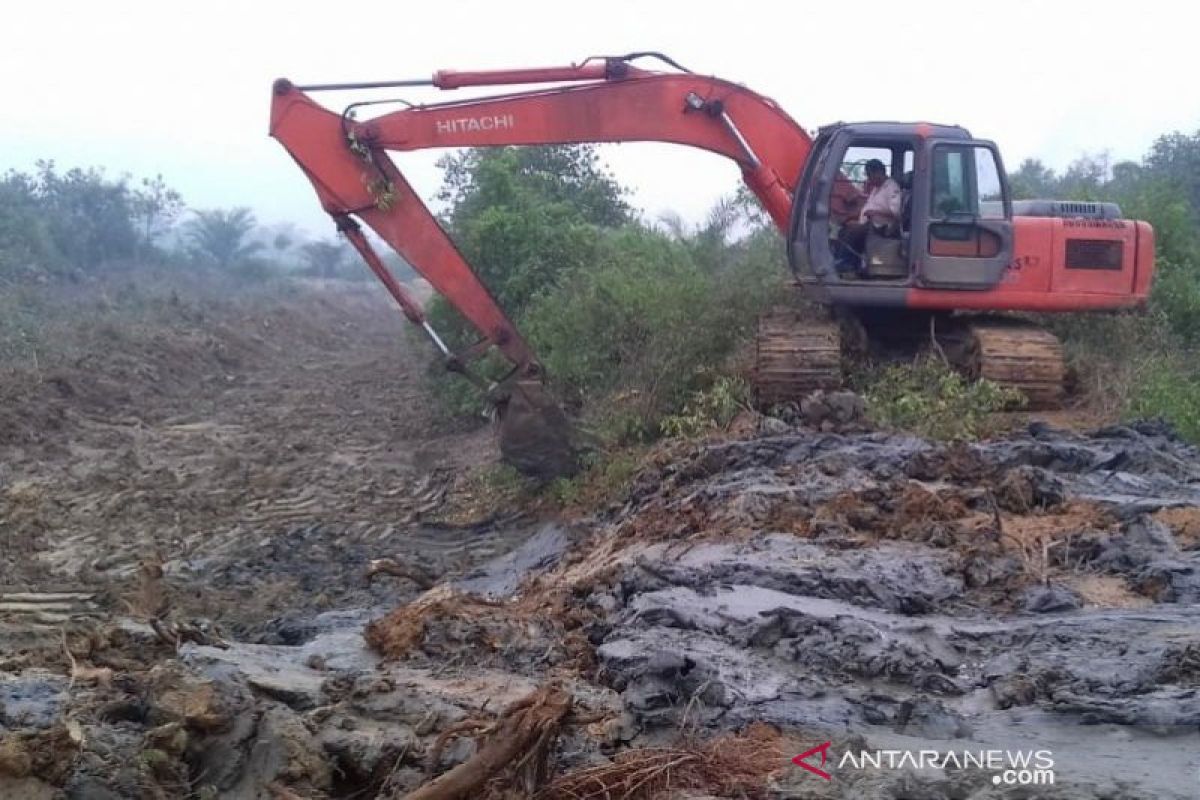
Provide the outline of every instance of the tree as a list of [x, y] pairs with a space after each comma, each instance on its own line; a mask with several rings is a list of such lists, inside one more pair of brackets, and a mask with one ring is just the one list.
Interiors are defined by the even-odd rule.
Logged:
[[691, 227], [675, 212], [660, 214], [659, 221], [669, 236], [682, 244], [691, 252], [693, 260], [706, 271], [714, 273], [726, 268], [736, 257], [738, 249], [730, 244], [740, 233], [752, 236], [761, 229], [769, 227], [773, 230], [757, 202], [748, 191], [740, 191], [719, 199], [710, 209], [704, 223]]
[[223, 268], [227, 268], [252, 256], [264, 247], [260, 242], [249, 242], [247, 238], [256, 226], [256, 220], [250, 209], [242, 207], [228, 210], [219, 209], [194, 211], [194, 218], [190, 221], [186, 234], [198, 256]]
[[347, 246], [343, 242], [336, 240], [329, 241], [318, 241], [305, 244], [300, 248], [302, 257], [306, 264], [306, 273], [316, 277], [329, 278], [337, 277], [346, 265], [348, 253]]
[[1200, 221], [1200, 130], [1193, 134], [1177, 132], [1158, 137], [1144, 161], [1145, 169], [1153, 175], [1166, 181], [1179, 188], [1189, 203], [1196, 218]]
[[[593, 261], [600, 229], [622, 225], [632, 219], [623, 188], [603, 168], [593, 147], [584, 144], [542, 147], [512, 147], [461, 151], [438, 162], [445, 170], [445, 179], [438, 198], [449, 205], [444, 221], [460, 250], [510, 314], [518, 315], [537, 293], [546, 290], [563, 276]], [[450, 323], [452, 339], [458, 334], [467, 335], [464, 326], [449, 322], [454, 317], [438, 304], [432, 313]]]
[[144, 252], [148, 252], [160, 237], [169, 231], [185, 207], [179, 192], [167, 186], [161, 174], [152, 179], [143, 178], [139, 189], [132, 191], [130, 198], [130, 210], [132, 219], [136, 224], [141, 246]]
[[282, 222], [269, 227], [261, 237], [264, 241], [268, 240], [276, 258], [285, 256], [291, 250], [298, 245], [303, 243], [305, 239], [304, 234], [298, 230], [295, 224], [288, 222]]
[[451, 206], [450, 222], [454, 225], [465, 217], [477, 216], [483, 208], [514, 201], [524, 191], [545, 202], [570, 204], [588, 223], [604, 227], [616, 227], [630, 220], [630, 209], [624, 198], [627, 192], [603, 166], [593, 145], [556, 145], [552, 146], [470, 149], [442, 158], [438, 163], [445, 171], [444, 181], [437, 198]]
[[48, 221], [39, 206], [34, 179], [23, 173], [9, 171], [0, 182], [0, 276], [34, 275], [59, 268], [62, 264], [62, 257], [51, 235]]
[[1008, 175], [1013, 199], [1033, 199], [1054, 197], [1057, 189], [1058, 180], [1053, 170], [1047, 167], [1039, 159], [1025, 159], [1016, 171]]
[[132, 197], [125, 178], [114, 180], [106, 179], [102, 170], [74, 168], [62, 174], [58, 173], [52, 160], [37, 161], [37, 175], [29, 180], [29, 186], [46, 221], [49, 234], [59, 252], [74, 266], [80, 269], [91, 270], [104, 263], [131, 257], [135, 254], [138, 238], [133, 222]]
[[1110, 179], [1110, 156], [1106, 151], [1098, 154], [1086, 153], [1071, 163], [1059, 181], [1055, 194], [1061, 199], [1098, 200], [1106, 199], [1106, 186]]

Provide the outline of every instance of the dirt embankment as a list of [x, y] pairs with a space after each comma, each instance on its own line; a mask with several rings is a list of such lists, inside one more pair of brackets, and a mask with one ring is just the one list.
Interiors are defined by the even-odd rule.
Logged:
[[[623, 503], [596, 518], [534, 525], [498, 509], [474, 527], [439, 524], [466, 467], [491, 453], [487, 436], [429, 436], [414, 382], [422, 363], [396, 344], [402, 325], [372, 296], [289, 297], [276, 308], [205, 322], [242, 360], [224, 365], [208, 343], [190, 356], [194, 379], [122, 380], [125, 401], [91, 405], [103, 368], [42, 382], [33, 394], [63, 425], [9, 433], [0, 478], [0, 515], [5, 535], [0, 706], [0, 797], [265, 798], [785, 798], [1193, 797], [1200, 722], [1200, 454], [1151, 424], [1075, 434], [1040, 426], [976, 446], [948, 446], [881, 432], [826, 433], [772, 423], [769, 433], [679, 448], [646, 463]], [[893, 751], [977, 752], [991, 750], [1052, 753], [1054, 787], [1000, 787], [998, 769], [971, 767], [847, 767], [846, 753]], [[829, 780], [789, 759], [802, 752]], [[122, 352], [154, 352], [154, 337]]]

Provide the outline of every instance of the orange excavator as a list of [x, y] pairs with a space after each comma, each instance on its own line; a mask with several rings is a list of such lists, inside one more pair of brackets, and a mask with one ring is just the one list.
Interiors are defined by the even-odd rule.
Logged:
[[[452, 368], [483, 386], [499, 410], [502, 458], [528, 473], [544, 476], [571, 472], [577, 449], [567, 418], [543, 389], [545, 376], [531, 348], [386, 152], [432, 148], [640, 141], [668, 142], [707, 150], [736, 162], [747, 186], [785, 237], [789, 265], [799, 294], [831, 311], [817, 316], [790, 301], [759, 321], [754, 385], [759, 401], [768, 407], [839, 385], [845, 356], [933, 344], [966, 373], [1020, 389], [1033, 406], [1052, 406], [1062, 399], [1065, 371], [1061, 345], [1050, 332], [1006, 312], [1073, 312], [1137, 307], [1147, 301], [1153, 269], [1154, 237], [1150, 224], [1121, 218], [1120, 209], [1110, 203], [1012, 200], [998, 147], [958, 126], [889, 122], [833, 123], [811, 136], [774, 102], [739, 84], [690, 72], [659, 53], [637, 53], [561, 67], [466, 72], [441, 70], [428, 79], [300, 86], [281, 78], [273, 86], [270, 130], [311, 180], [322, 205], [413, 323], [421, 326]], [[418, 303], [391, 274], [362, 230], [363, 223], [397, 252], [479, 330], [478, 343], [453, 353], [430, 325]], [[523, 87], [507, 93], [419, 105], [398, 101], [353, 102], [338, 114], [308, 96], [317, 91], [423, 87]], [[885, 225], [865, 225], [865, 236], [852, 240], [841, 233], [864, 218], [863, 167], [881, 161], [900, 198], [900, 211]], [[513, 365], [505, 379], [490, 385], [475, 376], [469, 365], [492, 349]], [[356, 117], [360, 109], [382, 102], [401, 102], [403, 107], [364, 121]], [[665, 65], [653, 71], [634, 64], [649, 57]]]

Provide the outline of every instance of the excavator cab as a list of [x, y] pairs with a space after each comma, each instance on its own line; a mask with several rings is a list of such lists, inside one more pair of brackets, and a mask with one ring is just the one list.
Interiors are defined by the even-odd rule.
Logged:
[[[827, 301], [850, 305], [903, 305], [905, 291], [911, 287], [954, 290], [985, 290], [997, 286], [1013, 256], [1012, 205], [1000, 155], [993, 142], [975, 139], [964, 128], [920, 123], [841, 123], [821, 129], [795, 189], [788, 258], [800, 282], [815, 286]], [[863, 164], [869, 159], [881, 160], [902, 191], [901, 215], [898, 223], [869, 231], [862, 249], [849, 255], [857, 261], [857, 269], [845, 270], [846, 247], [838, 233], [847, 222], [856, 220], [866, 196], [861, 184]]]

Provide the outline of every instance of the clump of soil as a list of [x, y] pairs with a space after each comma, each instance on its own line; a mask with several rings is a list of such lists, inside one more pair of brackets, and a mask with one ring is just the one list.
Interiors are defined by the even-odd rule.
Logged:
[[[472, 649], [479, 653], [497, 650], [502, 645], [516, 644], [512, 639], [520, 633], [517, 625], [504, 614], [500, 603], [483, 600], [442, 587], [369, 623], [364, 634], [368, 644], [386, 658], [402, 659], [418, 649], [433, 657], [450, 655], [442, 646], [448, 644], [451, 650]], [[429, 638], [430, 626], [437, 626], [444, 635], [439, 642]]]
[[386, 659], [431, 660], [438, 663], [467, 658], [475, 666], [489, 665], [506, 667], [521, 672], [561, 669], [579, 673], [591, 667], [595, 659], [586, 632], [596, 619], [595, 611], [569, 602], [568, 595], [559, 589], [534, 583], [526, 586], [520, 596], [504, 601], [491, 600], [459, 591], [443, 585], [369, 623], [364, 633], [367, 644]]
[[1184, 550], [1200, 550], [1200, 508], [1189, 506], [1178, 506], [1162, 509], [1153, 515], [1155, 519], [1171, 529], [1180, 548]]

